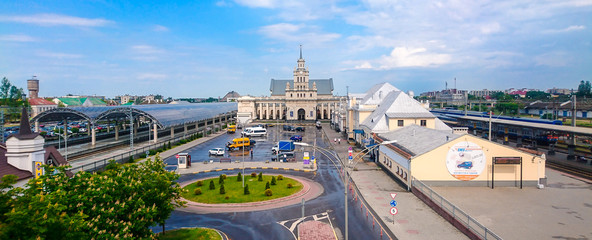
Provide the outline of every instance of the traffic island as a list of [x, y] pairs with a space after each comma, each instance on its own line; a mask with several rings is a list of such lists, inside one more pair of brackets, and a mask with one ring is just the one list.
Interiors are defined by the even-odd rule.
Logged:
[[[186, 207], [177, 210], [196, 213], [246, 212], [266, 210], [288, 206], [301, 203], [302, 199], [306, 201], [313, 199], [321, 195], [324, 190], [321, 185], [308, 179], [289, 175], [283, 175], [284, 180], [277, 180], [278, 175], [267, 175], [263, 174], [263, 180], [259, 181], [259, 173], [256, 178], [252, 178], [250, 174], [245, 175], [245, 184], [248, 184], [248, 188], [250, 192], [250, 196], [244, 199], [239, 199], [239, 195], [245, 195], [242, 186], [242, 181], [237, 181], [237, 175], [231, 176], [227, 176], [224, 182], [224, 194], [221, 194], [219, 181], [219, 177], [194, 180], [181, 183], [181, 187], [188, 190], [193, 189], [193, 191], [188, 191], [182, 195], [183, 200], [187, 202]], [[203, 200], [205, 197], [199, 197], [199, 201], [207, 201], [213, 203], [208, 203], [193, 201], [197, 187], [198, 181], [202, 181], [201, 194], [209, 191], [215, 200]], [[268, 181], [269, 181], [271, 192], [271, 196], [266, 195], [265, 189]], [[288, 178], [294, 181], [292, 188], [288, 188]], [[271, 177], [276, 177], [276, 185], [271, 185]], [[213, 180], [215, 190], [210, 190], [210, 183]], [[237, 186], [240, 191], [237, 191]], [[227, 192], [234, 191], [234, 193]]]

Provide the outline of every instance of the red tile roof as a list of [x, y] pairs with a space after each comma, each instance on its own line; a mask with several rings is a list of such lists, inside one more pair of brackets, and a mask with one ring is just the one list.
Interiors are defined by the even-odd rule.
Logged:
[[47, 99], [39, 98], [30, 98], [28, 100], [31, 106], [32, 105], [57, 105], [57, 104], [51, 101], [45, 100]]

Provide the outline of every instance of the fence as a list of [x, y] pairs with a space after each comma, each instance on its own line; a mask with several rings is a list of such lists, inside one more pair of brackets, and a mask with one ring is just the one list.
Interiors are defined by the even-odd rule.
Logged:
[[445, 212], [451, 217], [453, 221], [460, 223], [462, 226], [481, 239], [503, 239], [497, 235], [466, 213], [435, 192], [430, 188], [420, 181], [414, 178], [412, 178], [411, 184], [414, 190], [418, 190], [438, 207]]
[[[110, 162], [112, 160], [117, 163], [124, 163], [129, 162], [130, 156], [134, 158], [138, 157], [144, 154], [148, 151], [152, 150], [156, 150], [162, 147], [166, 143], [170, 142], [172, 146], [173, 145], [181, 141], [181, 140], [190, 138], [193, 134], [197, 134], [200, 130], [197, 130], [192, 133], [188, 133], [184, 136], [176, 137], [159, 143], [155, 143], [139, 148], [117, 155], [80, 166], [71, 168], [70, 170], [73, 174], [79, 171], [95, 172], [96, 171], [104, 170], [105, 168]], [[210, 131], [214, 131], [216, 129], [213, 129]]]

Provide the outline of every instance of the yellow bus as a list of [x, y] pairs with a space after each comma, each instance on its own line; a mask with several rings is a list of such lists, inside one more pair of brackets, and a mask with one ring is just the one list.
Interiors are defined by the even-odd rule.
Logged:
[[236, 138], [229, 142], [225, 146], [229, 149], [227, 150], [232, 150], [236, 149], [245, 148], [250, 146], [250, 139], [248, 138]]
[[229, 125], [227, 129], [227, 133], [232, 134], [230, 133], [235, 133], [236, 131], [236, 125]]

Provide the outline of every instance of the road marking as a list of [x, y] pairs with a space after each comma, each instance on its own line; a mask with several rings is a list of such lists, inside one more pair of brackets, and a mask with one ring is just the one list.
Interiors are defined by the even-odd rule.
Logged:
[[217, 169], [214, 171], [218, 171], [216, 172], [221, 171], [224, 169]]
[[274, 170], [277, 170], [279, 168], [277, 167], [273, 167]]
[[268, 169], [268, 167], [262, 167], [262, 169]]

